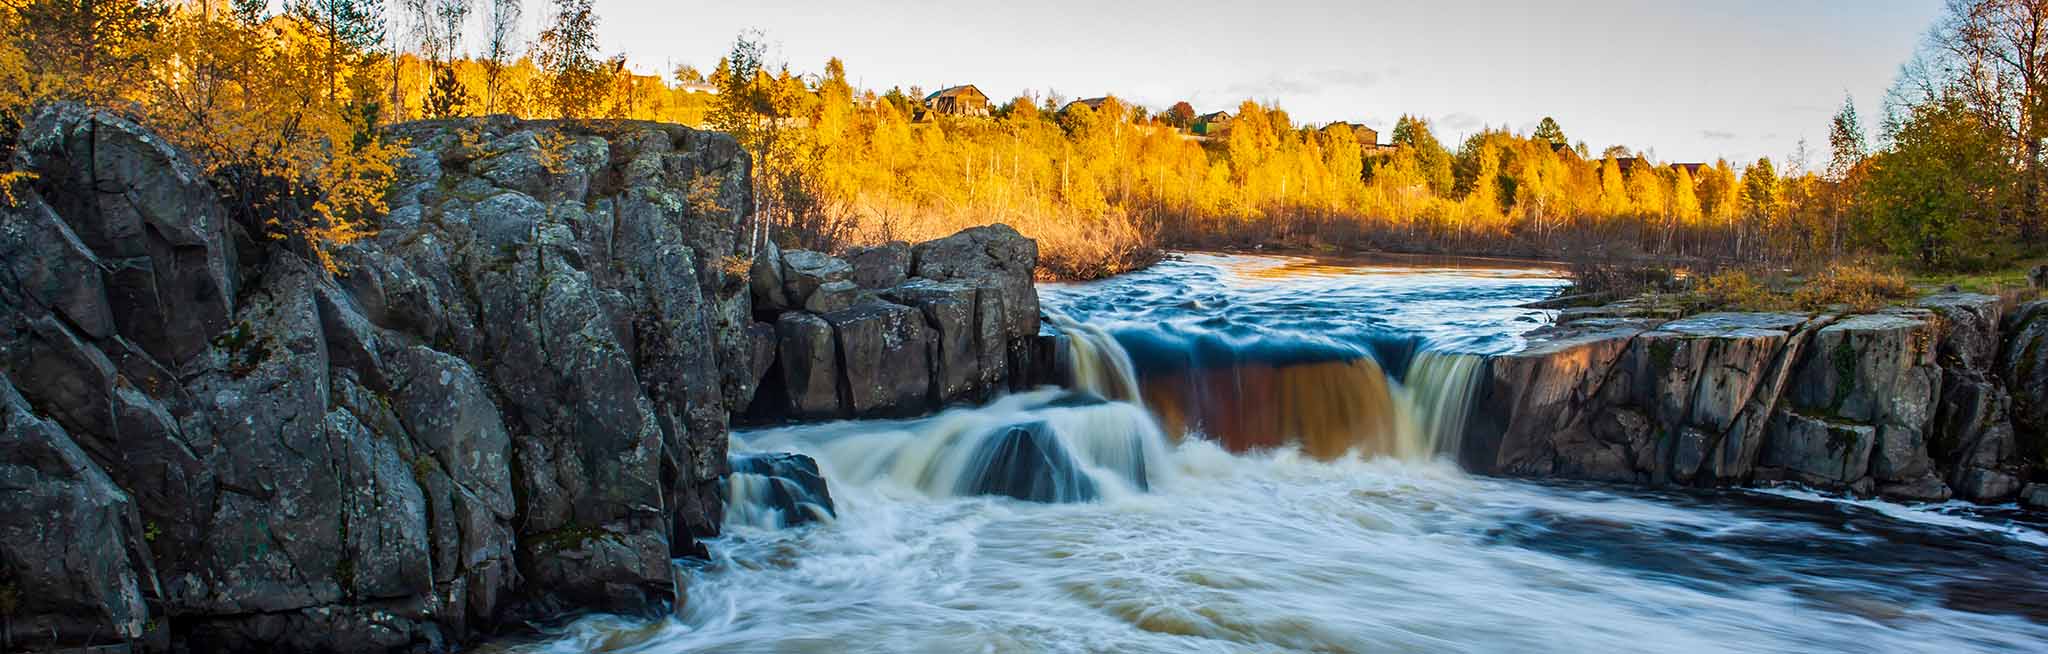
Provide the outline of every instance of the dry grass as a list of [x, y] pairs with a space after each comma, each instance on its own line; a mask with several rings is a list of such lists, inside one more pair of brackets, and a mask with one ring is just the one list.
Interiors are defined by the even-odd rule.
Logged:
[[1007, 224], [1038, 243], [1040, 257], [1036, 276], [1043, 281], [1065, 281], [1097, 279], [1143, 268], [1159, 261], [1163, 254], [1150, 234], [1126, 214], [1115, 211], [1096, 218], [1034, 212], [1017, 212], [993, 216], [979, 213], [935, 211], [908, 207], [869, 207], [849, 218], [850, 229], [844, 245], [853, 246], [876, 244], [894, 240], [917, 242], [945, 237], [966, 228], [997, 223]]
[[1904, 276], [1894, 272], [1878, 270], [1866, 266], [1836, 262], [1831, 264], [1804, 282], [1792, 295], [1792, 301], [1798, 307], [1816, 309], [1844, 306], [1851, 312], [1869, 312], [1919, 298], [1920, 292], [1909, 283]]

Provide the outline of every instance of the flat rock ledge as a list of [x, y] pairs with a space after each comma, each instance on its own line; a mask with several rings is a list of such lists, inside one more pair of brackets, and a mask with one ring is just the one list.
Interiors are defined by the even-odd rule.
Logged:
[[1873, 314], [1713, 313], [1673, 319], [1643, 314], [1626, 305], [1566, 311], [1557, 323], [1528, 334], [1525, 348], [1489, 359], [1459, 458], [1467, 469], [1479, 473], [1683, 486], [1734, 486], [1790, 482], [1832, 491], [1906, 501], [2002, 502], [2048, 494], [2026, 483], [2047, 472], [2036, 468], [2048, 436], [2048, 300], [2008, 310], [1993, 296], [1952, 292]]

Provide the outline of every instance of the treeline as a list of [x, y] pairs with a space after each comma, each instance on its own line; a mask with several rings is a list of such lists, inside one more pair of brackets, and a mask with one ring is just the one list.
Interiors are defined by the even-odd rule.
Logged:
[[1244, 101], [1226, 130], [1199, 138], [1187, 131], [1194, 111], [1185, 102], [1157, 112], [1112, 97], [1093, 105], [1027, 95], [996, 104], [991, 117], [953, 117], [925, 108], [921, 89], [857, 90], [836, 58], [811, 75], [768, 61], [760, 34], [744, 34], [707, 75], [685, 65], [666, 78], [634, 74], [620, 57], [603, 55], [590, 0], [554, 0], [541, 34], [519, 34], [519, 0], [400, 0], [388, 18], [382, 0], [294, 0], [274, 14], [259, 0], [169, 5], [157, 0], [0, 0], [0, 129], [9, 139], [36, 104], [75, 98], [128, 112], [197, 154], [244, 211], [317, 252], [373, 229], [399, 145], [383, 142], [378, 126], [400, 120], [500, 113], [529, 117], [632, 118], [710, 126], [732, 133], [755, 155], [758, 209], [754, 236], [822, 250], [883, 240], [932, 238], [971, 225], [1004, 221], [1039, 239], [1051, 275], [1093, 277], [1145, 263], [1162, 247], [1266, 246], [1533, 255], [1570, 258], [1675, 257], [1775, 264], [1882, 250], [1935, 269], [1993, 266], [2030, 253], [2042, 244], [2042, 131], [2048, 128], [2048, 57], [2012, 25], [2048, 23], [2048, 5], [2010, 0], [1957, 0], [1889, 98], [1877, 148], [1868, 148], [1851, 102], [1836, 116], [1825, 152], [1735, 164], [1659, 162], [1621, 145], [1594, 154], [1547, 117], [1532, 134], [1489, 128], [1448, 146], [1419, 118], [1403, 117], [1391, 128], [1387, 146], [1362, 142], [1350, 127], [1301, 125], [1278, 106]]

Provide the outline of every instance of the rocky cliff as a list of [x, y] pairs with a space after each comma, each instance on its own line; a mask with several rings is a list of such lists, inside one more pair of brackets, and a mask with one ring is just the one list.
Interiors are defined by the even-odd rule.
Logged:
[[[736, 224], [752, 211], [747, 157], [728, 137], [660, 124], [527, 122], [501, 118], [407, 124], [392, 130], [410, 149], [375, 236], [334, 252], [342, 272], [332, 274], [286, 243], [263, 238], [265, 216], [231, 213], [190, 160], [140, 127], [105, 112], [60, 105], [36, 115], [11, 165], [37, 176], [0, 214], [0, 580], [5, 647], [107, 646], [205, 651], [439, 651], [511, 625], [581, 610], [652, 614], [681, 598], [672, 558], [697, 555], [721, 522], [720, 478], [728, 473], [726, 428], [736, 414], [762, 418], [914, 412], [1012, 382], [1035, 350], [1037, 311], [1028, 289], [1036, 248], [1004, 227], [852, 258], [861, 275], [813, 274], [836, 297], [816, 298], [797, 280], [797, 304], [754, 306], [762, 280], [736, 240]], [[803, 280], [820, 258], [790, 255], [758, 258]], [[774, 405], [755, 399], [764, 378], [774, 390]]]
[[1666, 321], [1634, 315], [1625, 307], [1569, 312], [1557, 324], [1532, 333], [1527, 348], [1489, 360], [1460, 457], [1468, 470], [1499, 474], [1715, 487], [1786, 481], [1838, 491], [1906, 500], [2010, 501], [2041, 468], [2048, 398], [2048, 366], [2041, 365], [2048, 339], [2048, 302], [2027, 303], [2007, 317], [1998, 297], [1953, 293], [1927, 297], [1916, 305], [1865, 315], [1718, 313]]

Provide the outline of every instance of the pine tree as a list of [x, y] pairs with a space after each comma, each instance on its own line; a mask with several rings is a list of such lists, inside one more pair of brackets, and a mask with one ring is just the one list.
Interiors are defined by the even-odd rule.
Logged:
[[1843, 105], [1831, 121], [1829, 141], [1831, 155], [1827, 170], [1828, 180], [1840, 183], [1847, 178], [1850, 171], [1866, 157], [1865, 137], [1852, 97], [1845, 97]]
[[1561, 145], [1569, 143], [1560, 126], [1553, 118], [1547, 116], [1542, 118], [1531, 137], [1535, 139]]
[[291, 14], [305, 25], [318, 47], [317, 61], [326, 82], [329, 102], [338, 102], [342, 72], [361, 62], [363, 57], [384, 43], [385, 24], [382, 0], [296, 0], [291, 6]]

